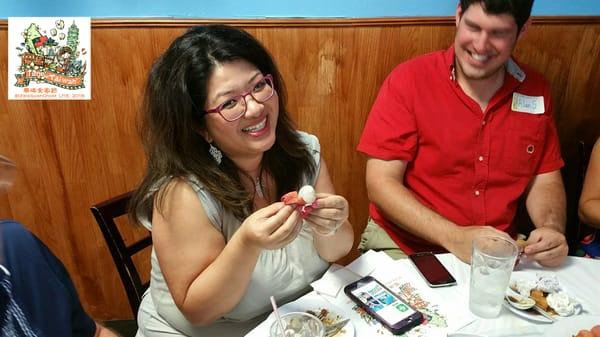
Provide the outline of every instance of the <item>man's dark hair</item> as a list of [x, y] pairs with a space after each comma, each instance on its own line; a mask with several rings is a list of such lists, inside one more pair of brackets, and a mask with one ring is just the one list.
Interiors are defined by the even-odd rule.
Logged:
[[530, 16], [534, 0], [460, 0], [460, 4], [463, 14], [467, 10], [469, 6], [476, 3], [480, 3], [485, 12], [491, 14], [509, 14], [513, 16], [518, 27], [519, 32]]

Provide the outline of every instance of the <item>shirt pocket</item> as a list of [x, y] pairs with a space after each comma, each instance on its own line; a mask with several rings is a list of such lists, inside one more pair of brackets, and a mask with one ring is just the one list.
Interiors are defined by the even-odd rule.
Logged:
[[548, 121], [548, 117], [544, 115], [534, 115], [518, 113], [514, 113], [515, 115], [511, 118], [504, 142], [504, 147], [501, 164], [507, 174], [517, 177], [528, 177], [533, 175], [539, 165], [542, 155], [546, 134], [546, 126]]

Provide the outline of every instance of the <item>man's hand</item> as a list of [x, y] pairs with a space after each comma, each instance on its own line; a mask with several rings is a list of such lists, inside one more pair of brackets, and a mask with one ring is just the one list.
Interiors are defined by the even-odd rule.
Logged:
[[541, 265], [549, 267], [555, 267], [564, 262], [568, 252], [568, 246], [564, 234], [566, 223], [566, 198], [562, 178], [559, 169], [551, 172], [540, 174], [534, 177], [530, 185], [526, 201], [527, 210], [536, 229], [531, 232], [526, 246], [524, 250], [524, 254], [540, 263]]
[[554, 228], [546, 227], [540, 227], [532, 231], [527, 241], [527, 245], [524, 249], [524, 254], [535, 260], [540, 264], [547, 267], [555, 267], [561, 265], [564, 261], [568, 253], [568, 246], [564, 234]]
[[452, 234], [451, 243], [445, 248], [461, 260], [466, 263], [470, 264], [471, 262], [472, 247], [473, 239], [478, 236], [498, 236], [506, 238], [512, 241], [512, 238], [506, 233], [489, 226], [464, 226], [466, 227], [457, 226]]

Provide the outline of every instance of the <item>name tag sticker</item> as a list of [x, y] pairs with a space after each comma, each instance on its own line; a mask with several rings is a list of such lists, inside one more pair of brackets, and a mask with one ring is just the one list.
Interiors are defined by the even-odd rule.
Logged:
[[534, 114], [543, 114], [545, 111], [544, 100], [544, 96], [529, 96], [514, 92], [512, 99], [512, 105], [511, 107], [513, 111]]

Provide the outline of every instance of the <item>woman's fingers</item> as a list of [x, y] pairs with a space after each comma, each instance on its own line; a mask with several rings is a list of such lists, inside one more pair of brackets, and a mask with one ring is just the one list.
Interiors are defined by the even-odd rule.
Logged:
[[289, 243], [295, 238], [301, 229], [302, 225], [302, 218], [298, 212], [293, 212], [283, 221], [284, 222], [271, 233], [270, 238], [271, 242], [280, 244], [280, 245]]
[[[279, 229], [291, 215], [295, 214], [293, 206], [288, 206], [281, 203], [275, 203], [280, 204], [275, 207], [271, 208], [274, 204], [261, 209], [272, 208], [265, 211], [265, 213], [258, 215], [261, 217], [263, 230], [270, 235]], [[274, 212], [272, 211], [277, 210]]]
[[328, 209], [321, 208], [313, 209], [310, 213], [307, 218], [312, 218], [313, 221], [317, 222], [330, 220], [334, 220], [338, 221], [340, 220], [344, 220], [347, 216], [343, 210], [327, 208]]
[[315, 202], [314, 208], [317, 209], [327, 208], [340, 209], [345, 209], [348, 205], [346, 200], [342, 197], [337, 195], [333, 195], [324, 193], [319, 193]]
[[308, 217], [304, 219], [309, 223], [313, 230], [322, 235], [326, 235], [334, 233], [344, 222], [345, 220], [326, 219], [318, 218], [318, 220], [314, 217]]
[[263, 244], [265, 248], [274, 249], [284, 246], [295, 239], [301, 230], [304, 218], [317, 233], [324, 235], [334, 233], [341, 226], [348, 216], [348, 205], [346, 200], [340, 196], [323, 193], [319, 193], [315, 202], [310, 207], [308, 212], [303, 211], [304, 208], [293, 205], [286, 205], [281, 202], [274, 203], [254, 213], [256, 224], [261, 228]]

